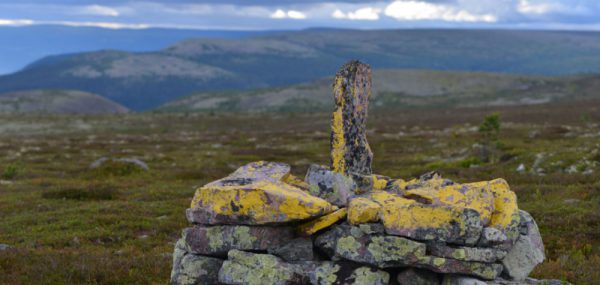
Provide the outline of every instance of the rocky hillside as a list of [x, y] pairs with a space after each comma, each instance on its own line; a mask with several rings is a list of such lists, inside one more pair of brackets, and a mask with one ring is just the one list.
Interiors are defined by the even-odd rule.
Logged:
[[124, 113], [128, 112], [128, 109], [117, 103], [97, 95], [81, 91], [65, 90], [31, 90], [0, 94], [0, 113], [42, 113], [65, 114], [103, 114]]
[[352, 58], [357, 58], [369, 63], [376, 69], [424, 69], [499, 72], [517, 74], [556, 75], [600, 72], [600, 33], [588, 32], [574, 32], [478, 30], [383, 30], [373, 31], [313, 29], [305, 31], [276, 33], [240, 39], [194, 39], [182, 41], [158, 52], [134, 53], [115, 51], [103, 51], [46, 57], [13, 74], [0, 77], [0, 92], [33, 89], [75, 89], [99, 94], [135, 110], [147, 110], [194, 92], [269, 88], [312, 81], [332, 74], [338, 66]]
[[[570, 99], [600, 99], [600, 95], [597, 91], [600, 87], [600, 76], [547, 77], [537, 76], [523, 76], [493, 73], [414, 70], [375, 70], [372, 75], [373, 83], [372, 108], [405, 108], [505, 106], [516, 105], [538, 104]], [[181, 111], [185, 112], [204, 111], [238, 112], [249, 111], [330, 111], [333, 106], [331, 91], [332, 78], [325, 78], [313, 82], [278, 88], [270, 88], [247, 91], [211, 92], [199, 93], [167, 104], [159, 108], [160, 111]]]

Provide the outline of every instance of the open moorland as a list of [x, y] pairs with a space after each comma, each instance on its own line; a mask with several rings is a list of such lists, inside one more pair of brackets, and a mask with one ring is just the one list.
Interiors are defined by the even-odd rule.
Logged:
[[[171, 267], [171, 253], [182, 228], [187, 225], [184, 214], [197, 187], [226, 175], [243, 163], [259, 160], [281, 161], [291, 164], [295, 174], [303, 176], [310, 163], [328, 164], [330, 114], [324, 113], [300, 114], [281, 114], [142, 113], [104, 116], [0, 115], [0, 243], [11, 247], [0, 252], [0, 284], [168, 284]], [[445, 177], [458, 181], [488, 180], [499, 176], [507, 179], [518, 196], [519, 206], [532, 214], [538, 223], [546, 246], [547, 260], [533, 271], [532, 277], [563, 279], [575, 284], [600, 284], [600, 101], [581, 101], [569, 103], [530, 106], [465, 109], [426, 109], [371, 112], [369, 119], [369, 140], [375, 155], [373, 167], [376, 173], [397, 178], [410, 178], [435, 169]], [[491, 158], [482, 156], [482, 148], [491, 144], [479, 130], [483, 118], [494, 111], [500, 113], [501, 125], [498, 139], [493, 141]], [[138, 158], [149, 165], [148, 171], [127, 164], [114, 162], [90, 170], [90, 164], [101, 157]]]

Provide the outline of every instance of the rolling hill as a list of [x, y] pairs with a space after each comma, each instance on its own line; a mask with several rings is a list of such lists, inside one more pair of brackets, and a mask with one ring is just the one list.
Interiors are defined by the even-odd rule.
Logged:
[[355, 58], [363, 60], [378, 69], [426, 69], [476, 71], [537, 75], [565, 75], [600, 72], [600, 33], [586, 32], [516, 31], [502, 30], [378, 30], [372, 31], [315, 29], [295, 32], [284, 32], [238, 39], [191, 39], [178, 42], [160, 51], [136, 53], [109, 50], [47, 57], [31, 64], [19, 72], [0, 77], [0, 92], [36, 89], [75, 89], [99, 94], [134, 110], [147, 110], [196, 92], [236, 90], [247, 90], [285, 86], [316, 80], [334, 74], [338, 67], [349, 59]]
[[268, 32], [252, 31], [197, 30], [153, 28], [149, 29], [111, 29], [91, 27], [74, 27], [58, 25], [34, 25], [20, 27], [0, 26], [0, 75], [18, 71], [26, 65], [45, 56], [69, 53], [110, 49], [140, 52], [158, 50], [177, 41], [192, 38], [229, 38], [234, 39], [266, 34]]
[[[414, 70], [374, 70], [373, 75], [373, 93], [371, 103], [372, 109], [445, 108], [520, 105], [539, 104], [564, 100], [587, 99], [600, 99], [600, 76], [582, 76], [560, 77], [526, 76], [494, 73]], [[192, 95], [161, 106], [157, 111], [172, 112], [204, 112], [208, 111], [225, 112], [289, 111], [296, 112], [327, 111], [333, 109], [332, 86], [333, 78], [325, 78], [313, 82], [277, 88], [269, 88], [246, 91], [206, 92]]]
[[97, 95], [85, 92], [70, 90], [32, 90], [28, 91], [23, 91], [0, 94], [0, 114], [7, 113], [40, 113], [63, 114], [108, 114], [127, 113], [128, 109], [116, 103]]

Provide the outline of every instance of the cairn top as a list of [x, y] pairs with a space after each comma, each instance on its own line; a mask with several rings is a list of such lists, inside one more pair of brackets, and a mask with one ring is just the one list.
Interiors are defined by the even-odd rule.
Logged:
[[357, 60], [352, 60], [341, 67], [336, 75], [333, 87], [333, 92], [336, 108], [333, 113], [331, 138], [330, 142], [331, 146], [331, 169], [337, 172], [345, 174], [351, 173], [371, 175], [372, 171], [371, 167], [373, 156], [366, 137], [366, 126], [368, 107], [368, 101], [371, 95], [371, 70], [370, 66]]

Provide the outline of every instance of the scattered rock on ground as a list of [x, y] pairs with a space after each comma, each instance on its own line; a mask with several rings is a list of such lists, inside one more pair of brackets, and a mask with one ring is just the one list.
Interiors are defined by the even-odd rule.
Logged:
[[143, 161], [136, 158], [116, 158], [102, 157], [90, 164], [89, 168], [91, 169], [95, 169], [100, 167], [105, 163], [109, 161], [124, 163], [130, 164], [140, 168], [146, 171], [150, 170], [149, 169], [149, 166], [144, 162]]

